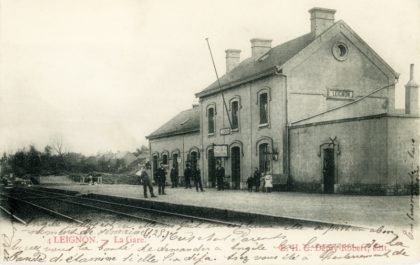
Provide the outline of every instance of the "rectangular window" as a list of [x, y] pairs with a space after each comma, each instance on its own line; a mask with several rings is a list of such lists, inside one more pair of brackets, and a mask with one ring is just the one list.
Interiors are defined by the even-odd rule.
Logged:
[[268, 122], [268, 95], [267, 93], [263, 93], [259, 95], [260, 115], [260, 124], [267, 124]]
[[231, 123], [232, 121], [232, 130], [238, 129], [239, 123], [238, 110], [239, 112], [239, 102], [237, 101], [233, 101], [232, 104], [231, 108], [232, 110]]
[[208, 133], [210, 134], [214, 134], [215, 129], [214, 122], [214, 108], [209, 108], [208, 111]]

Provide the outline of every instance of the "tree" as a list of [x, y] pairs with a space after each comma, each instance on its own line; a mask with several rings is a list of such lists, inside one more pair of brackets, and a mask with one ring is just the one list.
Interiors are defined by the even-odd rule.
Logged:
[[56, 135], [52, 137], [51, 142], [51, 146], [47, 146], [50, 147], [58, 156], [62, 157], [64, 152], [64, 148], [63, 137], [60, 135]]
[[143, 145], [139, 148], [137, 148], [135, 152], [132, 153], [136, 156], [138, 156], [144, 153], [149, 151], [149, 149], [144, 145]]
[[11, 156], [10, 162], [11, 168], [13, 172], [16, 176], [20, 177], [24, 176], [27, 172], [26, 170], [27, 168], [27, 164], [26, 153], [23, 148], [23, 150], [22, 150], [17, 151], [14, 155]]
[[57, 156], [53, 158], [55, 168], [54, 172], [57, 173], [67, 170], [67, 166], [66, 163], [64, 156], [65, 150], [63, 137], [60, 135], [56, 135], [52, 137], [51, 142], [51, 147]]
[[26, 172], [30, 174], [36, 175], [40, 174], [41, 170], [41, 153], [32, 145], [30, 145], [28, 153], [26, 154], [26, 158], [27, 162], [25, 166], [26, 168]]
[[10, 174], [12, 172], [9, 164], [10, 160], [6, 153], [3, 153], [3, 155], [1, 159], [0, 160], [0, 176], [4, 176]]

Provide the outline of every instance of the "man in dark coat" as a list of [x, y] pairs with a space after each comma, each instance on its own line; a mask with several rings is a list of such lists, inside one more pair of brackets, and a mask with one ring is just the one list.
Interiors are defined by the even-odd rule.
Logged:
[[152, 182], [146, 171], [144, 167], [142, 168], [141, 168], [140, 172], [138, 172], [140, 175], [140, 181], [143, 186], [144, 193], [144, 197], [147, 198], [147, 188], [148, 188], [151, 195], [151, 197], [158, 197], [154, 195], [153, 190]]
[[193, 172], [189, 163], [188, 162], [186, 169], [184, 171], [185, 182], [185, 186], [186, 190], [187, 188], [191, 188], [191, 179], [193, 176]]
[[225, 169], [220, 165], [222, 164], [218, 164], [216, 170], [215, 174], [217, 182], [217, 189], [220, 190], [224, 190], [224, 185]]
[[162, 165], [161, 165], [159, 169], [157, 170], [156, 179], [158, 186], [158, 194], [161, 195], [166, 195], [165, 191], [166, 175], [165, 169], [164, 169]]
[[257, 167], [256, 166], [254, 173], [254, 179], [255, 191], [258, 192], [259, 192], [259, 188], [261, 183], [260, 180], [262, 175], [261, 174], [261, 173]]
[[193, 172], [195, 186], [198, 193], [200, 187], [200, 189], [203, 193], [204, 191], [202, 186], [201, 173], [200, 175], [200, 170], [199, 168], [195, 168]]
[[172, 182], [172, 188], [178, 187], [178, 171], [175, 166], [173, 166], [170, 172], [171, 184]]
[[251, 192], [252, 192], [252, 189], [254, 184], [254, 180], [253, 176], [249, 176], [247, 180], [248, 191]]

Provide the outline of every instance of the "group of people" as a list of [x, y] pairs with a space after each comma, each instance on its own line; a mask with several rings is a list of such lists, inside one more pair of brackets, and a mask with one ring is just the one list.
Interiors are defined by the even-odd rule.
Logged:
[[247, 179], [248, 191], [252, 192], [254, 187], [255, 187], [255, 191], [258, 192], [261, 190], [263, 192], [271, 192], [273, 187], [272, 178], [271, 172], [267, 172], [264, 174], [261, 173], [258, 168], [255, 168], [254, 174]]
[[[253, 191], [255, 186], [255, 191], [271, 192], [273, 187], [272, 176], [270, 172], [263, 174], [260, 172], [258, 168], [255, 168], [254, 174], [247, 179], [248, 191]], [[184, 171], [185, 183], [185, 189], [192, 189], [191, 181], [193, 181], [197, 192], [201, 191], [204, 192], [200, 171], [200, 169], [192, 167], [190, 163], [188, 163]], [[147, 172], [145, 166], [136, 174], [140, 176], [140, 181], [143, 186], [144, 196], [146, 198], [148, 197], [147, 190], [149, 190], [151, 197], [155, 197], [153, 190], [152, 181]], [[155, 171], [155, 182], [158, 186], [158, 195], [166, 195], [165, 191], [166, 179], [166, 171], [162, 165]], [[216, 168], [215, 174], [218, 190], [224, 190], [224, 186], [225, 170], [219, 162]], [[170, 173], [172, 188], [177, 188], [179, 179], [177, 168], [173, 167]]]
[[191, 184], [191, 180], [193, 180], [197, 191], [197, 193], [200, 189], [203, 193], [204, 191], [204, 190], [202, 186], [202, 182], [201, 178], [200, 169], [198, 168], [191, 168], [191, 166], [188, 162], [186, 169], [184, 170], [185, 184], [185, 189], [192, 188]]
[[[200, 191], [204, 192], [199, 168], [192, 168], [190, 163], [188, 163], [184, 171], [185, 181], [185, 189], [192, 188], [191, 181], [193, 181], [196, 188], [197, 192]], [[145, 167], [142, 167], [137, 174], [140, 178], [140, 183], [143, 185], [144, 197], [148, 198], [147, 189], [152, 197], [156, 197], [153, 190], [152, 180], [147, 172]], [[156, 171], [154, 178], [155, 182], [158, 186], [158, 195], [168, 195], [165, 193], [166, 179], [166, 173], [165, 169], [162, 164]], [[178, 171], [176, 167], [173, 167], [170, 172], [171, 184], [172, 182], [172, 188], [178, 188], [179, 176]]]

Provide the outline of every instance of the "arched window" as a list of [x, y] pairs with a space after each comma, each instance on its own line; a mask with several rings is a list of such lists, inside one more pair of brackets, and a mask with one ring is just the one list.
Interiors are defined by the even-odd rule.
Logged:
[[231, 122], [232, 130], [238, 130], [239, 128], [239, 101], [237, 100], [233, 100], [235, 101], [231, 101]]
[[215, 121], [214, 117], [215, 115], [215, 111], [214, 107], [210, 107], [207, 112], [208, 120], [208, 134], [214, 134], [215, 132]]
[[163, 154], [162, 157], [162, 164], [164, 165], [168, 165], [168, 155], [167, 154]]
[[271, 100], [271, 89], [268, 87], [266, 87], [257, 92], [257, 103], [259, 110], [259, 126], [262, 127], [269, 126], [270, 120], [270, 107], [269, 103]]
[[268, 93], [261, 93], [259, 96], [259, 106], [260, 120], [260, 124], [268, 124], [268, 112], [269, 108], [268, 103]]

